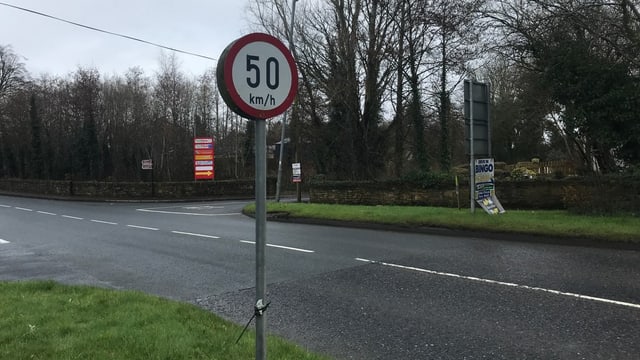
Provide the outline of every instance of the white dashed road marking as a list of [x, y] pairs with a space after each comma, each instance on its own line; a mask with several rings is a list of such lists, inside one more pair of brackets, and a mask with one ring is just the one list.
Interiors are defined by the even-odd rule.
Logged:
[[221, 237], [210, 235], [193, 233], [178, 231], [170, 231], [175, 234], [176, 234], [192, 236], [196, 237], [209, 238], [214, 239], [218, 239]]
[[436, 275], [462, 279], [485, 283], [511, 287], [516, 288], [542, 292], [563, 296], [572, 297], [580, 299], [618, 305], [639, 309], [640, 309], [640, 304], [636, 304], [608, 299], [555, 290], [512, 283], [474, 277], [442, 272], [407, 266], [359, 258], [356, 258], [355, 260], [368, 263], [381, 265], [389, 267]]
[[[202, 216], [228, 216], [241, 215], [241, 213], [204, 214], [199, 213], [160, 210], [156, 209], [137, 209], [137, 211], [146, 212], [168, 214]], [[174, 230], [170, 233], [181, 235], [189, 236], [212, 239], [220, 239], [219, 236], [204, 234], [179, 231]], [[315, 253], [315, 251], [306, 249], [272, 244], [266, 244], [267, 247], [277, 248], [280, 249], [305, 253]], [[199, 206], [183, 207], [186, 209], [221, 209], [225, 207], [221, 206], [207, 205], [205, 206]], [[161, 229], [152, 227], [129, 224], [126, 227], [137, 229], [154, 231], [158, 231]], [[118, 225], [118, 223], [114, 222], [96, 219], [88, 219], [90, 222], [109, 225]], [[0, 207], [7, 208], [12, 208], [23, 211], [33, 212], [34, 210], [31, 209], [0, 204]], [[75, 216], [61, 214], [60, 217], [75, 220], [85, 220], [84, 218]], [[50, 212], [37, 210], [36, 213], [53, 216], [58, 216], [57, 214]], [[253, 241], [240, 240], [241, 243], [252, 244], [256, 243]], [[8, 241], [0, 239], [0, 244], [10, 243]]]
[[149, 227], [134, 225], [126, 225], [127, 227], [139, 229], [155, 231], [159, 231], [159, 229], [157, 228]]
[[[316, 251], [304, 249], [279, 245], [270, 244], [266, 244], [267, 247], [270, 247], [282, 249], [294, 251], [306, 253], [313, 253]], [[253, 241], [240, 240], [241, 243], [250, 244], [254, 244], [255, 246], [255, 242]]]
[[91, 222], [103, 224], [112, 225], [119, 225], [115, 222], [104, 221], [100, 220], [93, 219], [89, 221], [91, 221]]
[[154, 213], [169, 214], [179, 215], [200, 216], [207, 216], [211, 217], [218, 216], [226, 216], [241, 215], [241, 213], [227, 213], [217, 214], [195, 213], [189, 212], [167, 211], [161, 210], [145, 209], [136, 209], [137, 211]]
[[72, 219], [77, 220], [84, 220], [83, 218], [74, 216], [66, 215], [60, 215], [64, 218]]

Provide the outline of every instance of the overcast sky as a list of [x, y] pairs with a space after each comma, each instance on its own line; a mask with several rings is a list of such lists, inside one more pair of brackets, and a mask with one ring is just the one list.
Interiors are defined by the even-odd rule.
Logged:
[[[249, 0], [30, 0], [0, 0], [5, 3], [44, 13], [67, 20], [183, 50], [211, 57], [217, 59], [228, 44], [239, 37], [250, 32], [249, 16], [246, 10]], [[147, 75], [153, 75], [157, 69], [162, 52], [168, 51], [149, 45], [89, 30], [23, 11], [0, 5], [0, 45], [11, 45], [15, 53], [24, 57], [24, 62], [29, 73], [34, 76], [44, 73], [65, 76], [80, 67], [96, 67], [102, 75], [124, 74], [129, 67], [140, 66]], [[184, 73], [198, 75], [215, 66], [215, 61], [178, 53], [177, 58]]]

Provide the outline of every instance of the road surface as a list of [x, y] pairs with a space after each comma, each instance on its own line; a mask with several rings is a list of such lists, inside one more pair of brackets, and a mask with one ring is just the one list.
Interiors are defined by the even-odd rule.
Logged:
[[[404, 233], [387, 231], [269, 222], [267, 226], [267, 300], [272, 302], [267, 319], [268, 329], [309, 349], [339, 359], [638, 359], [640, 346], [640, 251], [617, 250]], [[71, 202], [0, 196], [0, 280], [51, 279], [71, 284], [89, 284], [118, 289], [134, 289], [198, 305], [242, 325], [252, 316], [255, 293], [255, 221], [239, 213], [245, 202], [172, 203], [109, 203]]]

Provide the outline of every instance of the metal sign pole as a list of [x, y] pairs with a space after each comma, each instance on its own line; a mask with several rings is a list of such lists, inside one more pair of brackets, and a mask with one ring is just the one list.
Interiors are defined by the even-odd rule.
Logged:
[[216, 70], [216, 77], [220, 93], [226, 104], [236, 113], [255, 122], [255, 187], [256, 209], [255, 215], [256, 225], [256, 300], [254, 312], [256, 319], [256, 360], [266, 360], [266, 323], [265, 312], [270, 303], [264, 300], [266, 289], [265, 262], [266, 230], [266, 175], [267, 171], [266, 160], [266, 120], [281, 114], [291, 105], [295, 97], [298, 85], [297, 67], [290, 52], [281, 41], [270, 35], [262, 33], [253, 33], [244, 36], [228, 45], [220, 56]]
[[[278, 202], [280, 201], [280, 197], [282, 184], [282, 165], [284, 156], [284, 152], [286, 129], [287, 117], [287, 113], [285, 110], [283, 117], [281, 132], [281, 136], [278, 167], [277, 177], [276, 192], [275, 201]], [[293, 35], [295, 22], [294, 21], [296, 5], [297, 0], [292, 1], [291, 19], [290, 22], [290, 28], [288, 36], [289, 46], [293, 55], [294, 53], [294, 48]], [[299, 185], [297, 185], [297, 189], [299, 189]]]
[[255, 121], [255, 186], [256, 208], [255, 216], [256, 224], [256, 313], [256, 360], [262, 360], [266, 359], [266, 321], [265, 314], [266, 306], [264, 298], [266, 289], [265, 262], [266, 228], [266, 121]]
[[474, 99], [473, 94], [474, 79], [469, 82], [469, 124], [470, 158], [470, 168], [469, 166], [470, 174], [470, 209], [471, 213], [475, 213], [475, 164], [474, 141], [474, 125], [473, 121], [474, 117], [473, 106]]

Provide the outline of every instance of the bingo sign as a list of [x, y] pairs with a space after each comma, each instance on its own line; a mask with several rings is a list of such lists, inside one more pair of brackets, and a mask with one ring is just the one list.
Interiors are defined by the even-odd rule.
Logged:
[[194, 138], [193, 146], [194, 150], [194, 180], [212, 180], [214, 177], [214, 143], [213, 138]]
[[492, 215], [497, 214], [501, 214], [505, 212], [503, 207], [497, 197], [496, 194], [494, 171], [494, 159], [490, 158], [486, 159], [475, 159], [475, 201], [488, 213]]
[[494, 168], [494, 159], [475, 159], [475, 184], [476, 188], [475, 200], [480, 200], [491, 197], [495, 191]]
[[290, 52], [281, 41], [270, 35], [262, 33], [252, 33], [234, 41], [224, 50], [218, 62], [216, 76], [221, 95], [227, 105], [235, 112], [245, 118], [253, 120], [264, 120], [281, 114], [293, 103], [298, 87], [298, 74], [294, 59]]

